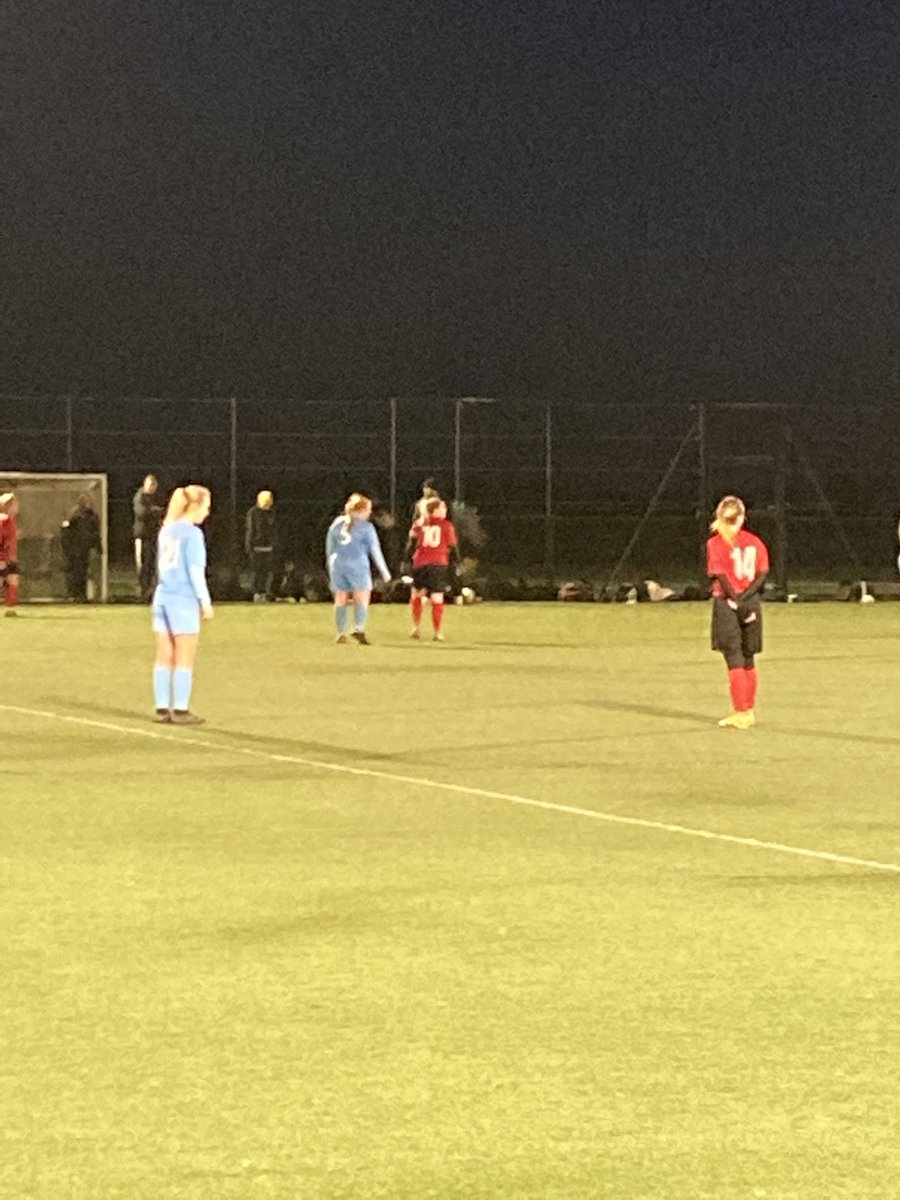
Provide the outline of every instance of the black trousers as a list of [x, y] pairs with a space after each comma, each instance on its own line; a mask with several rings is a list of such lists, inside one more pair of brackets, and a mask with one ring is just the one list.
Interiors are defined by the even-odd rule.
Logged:
[[65, 567], [66, 584], [68, 597], [77, 601], [87, 601], [87, 586], [89, 557], [78, 556], [66, 560]]
[[250, 557], [253, 574], [253, 595], [263, 594], [271, 598], [274, 561], [274, 548], [254, 548], [251, 552]]
[[156, 582], [157, 538], [155, 537], [136, 539], [136, 550], [138, 549], [137, 543], [139, 539], [139, 554], [136, 553], [136, 563], [140, 596], [143, 601], [151, 601]]

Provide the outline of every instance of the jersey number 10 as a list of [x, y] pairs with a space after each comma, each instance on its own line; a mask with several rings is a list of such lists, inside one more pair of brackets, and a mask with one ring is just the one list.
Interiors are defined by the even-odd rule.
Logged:
[[422, 537], [423, 545], [430, 548], [438, 548], [441, 543], [441, 536], [442, 530], [440, 525], [424, 525], [422, 528]]

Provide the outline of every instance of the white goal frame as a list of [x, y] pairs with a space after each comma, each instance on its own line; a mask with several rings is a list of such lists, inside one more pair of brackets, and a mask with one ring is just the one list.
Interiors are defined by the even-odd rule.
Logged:
[[[101, 510], [98, 514], [101, 528], [100, 579], [100, 593], [97, 599], [101, 602], [108, 601], [109, 583], [108, 519], [108, 476], [104, 473], [37, 472], [7, 471], [0, 470], [0, 482], [8, 483], [13, 491], [17, 491], [17, 484], [42, 481], [65, 481], [77, 488], [78, 484], [95, 487], [99, 484], [101, 500]], [[29, 599], [39, 602], [51, 602], [59, 598], [53, 596], [38, 596], [32, 595]]]

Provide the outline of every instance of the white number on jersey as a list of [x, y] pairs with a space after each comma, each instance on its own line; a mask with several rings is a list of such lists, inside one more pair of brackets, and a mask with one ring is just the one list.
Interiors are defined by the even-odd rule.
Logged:
[[731, 558], [734, 565], [735, 577], [741, 581], [751, 582], [756, 577], [756, 565], [757, 551], [755, 546], [751, 545], [744, 547], [735, 547], [731, 552]]
[[431, 548], [438, 548], [441, 543], [441, 538], [442, 528], [438, 525], [422, 525], [422, 541], [424, 546]]
[[179, 540], [164, 534], [159, 538], [159, 549], [158, 568], [160, 576], [178, 567], [180, 559], [180, 552], [181, 544]]

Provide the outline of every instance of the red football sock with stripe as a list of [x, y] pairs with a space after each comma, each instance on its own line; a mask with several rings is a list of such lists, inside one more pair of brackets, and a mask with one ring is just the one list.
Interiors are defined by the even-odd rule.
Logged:
[[748, 702], [748, 683], [745, 668], [729, 668], [729, 684], [732, 703], [735, 712], [746, 711], [750, 706]]
[[410, 605], [413, 623], [418, 626], [421, 620], [423, 607], [423, 598], [419, 596], [413, 596], [410, 601]]
[[444, 613], [444, 603], [432, 603], [432, 622], [435, 634], [440, 631]]
[[756, 667], [744, 668], [745, 680], [745, 692], [748, 709], [754, 709], [758, 683]]
[[5, 602], [7, 608], [12, 608], [16, 606], [18, 602], [19, 583], [7, 580], [5, 590]]

